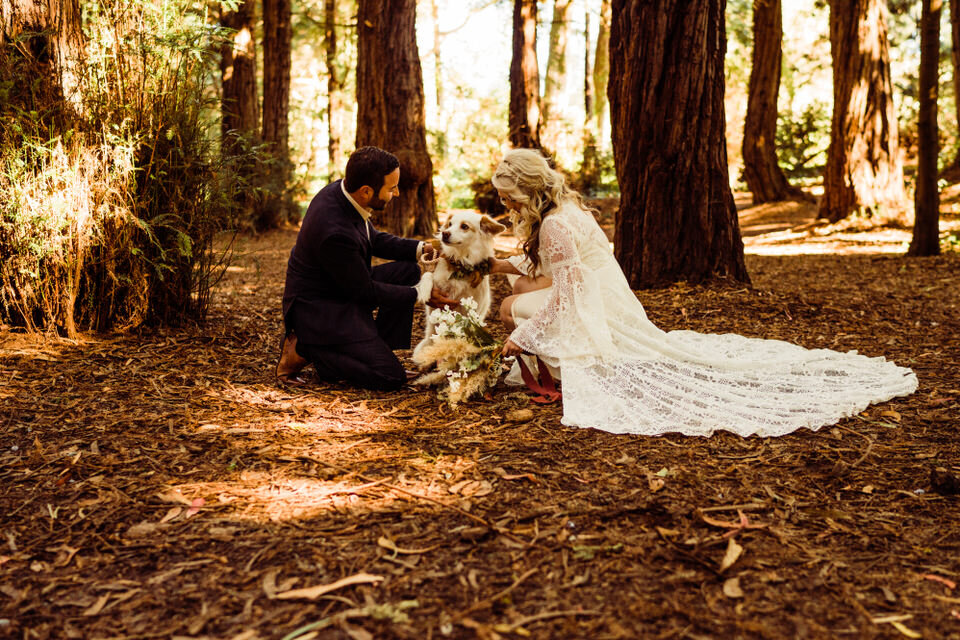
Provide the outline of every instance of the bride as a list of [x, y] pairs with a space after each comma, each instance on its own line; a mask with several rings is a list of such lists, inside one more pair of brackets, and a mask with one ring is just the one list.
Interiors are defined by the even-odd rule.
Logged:
[[501, 318], [512, 332], [503, 347], [504, 356], [536, 355], [553, 370], [562, 373], [563, 425], [596, 428], [611, 432], [656, 435], [671, 433], [706, 436], [722, 429], [741, 435], [780, 436], [804, 427], [814, 430], [864, 410], [868, 405], [911, 393], [917, 389], [916, 374], [885, 359], [822, 349], [809, 350], [783, 341], [748, 338], [733, 334], [715, 335], [684, 331], [664, 332], [650, 322], [615, 259], [606, 236], [581, 199], [536, 150], [518, 149], [506, 153], [491, 179], [511, 215], [516, 235], [523, 240], [523, 255], [517, 259], [496, 261], [491, 272], [514, 275], [514, 294], [502, 301]]

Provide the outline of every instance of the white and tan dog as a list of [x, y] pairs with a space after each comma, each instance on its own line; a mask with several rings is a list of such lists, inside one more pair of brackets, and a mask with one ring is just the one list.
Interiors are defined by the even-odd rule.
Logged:
[[438, 259], [431, 263], [424, 263], [424, 272], [417, 287], [419, 301], [425, 304], [427, 318], [423, 340], [415, 348], [413, 358], [434, 334], [434, 327], [429, 317], [432, 309], [427, 303], [434, 286], [448, 297], [459, 300], [470, 297], [476, 302], [478, 315], [483, 319], [489, 311], [491, 303], [489, 274], [494, 256], [493, 237], [505, 230], [505, 226], [486, 215], [470, 211], [453, 213], [446, 221], [438, 234], [441, 246]]

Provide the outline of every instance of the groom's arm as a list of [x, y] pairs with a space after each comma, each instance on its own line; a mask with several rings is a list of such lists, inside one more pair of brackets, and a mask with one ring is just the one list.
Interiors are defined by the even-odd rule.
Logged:
[[389, 233], [377, 230], [370, 224], [370, 230], [371, 252], [373, 256], [389, 260], [416, 261], [419, 254], [421, 242], [417, 240], [402, 238]]
[[[359, 247], [354, 240], [346, 236], [335, 235], [327, 238], [319, 247], [316, 254], [321, 267], [328, 276], [330, 284], [334, 287], [342, 300], [356, 303], [367, 308], [373, 309], [385, 304], [391, 305], [413, 304], [417, 297], [417, 291], [409, 286], [392, 284], [374, 281], [371, 277]], [[408, 241], [414, 244], [412, 252], [415, 259], [417, 241]]]

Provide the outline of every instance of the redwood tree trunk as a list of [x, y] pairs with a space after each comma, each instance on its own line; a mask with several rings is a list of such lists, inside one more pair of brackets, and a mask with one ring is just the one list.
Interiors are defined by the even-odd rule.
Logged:
[[223, 45], [221, 52], [222, 90], [222, 128], [223, 150], [227, 155], [239, 152], [237, 134], [251, 140], [257, 136], [259, 124], [259, 115], [256, 68], [256, 50], [254, 34], [255, 0], [244, 0], [235, 11], [223, 11], [220, 24], [233, 31], [229, 41]]
[[744, 178], [753, 196], [753, 204], [803, 197], [803, 192], [789, 184], [778, 163], [775, 142], [778, 112], [777, 103], [781, 74], [782, 54], [781, 48], [782, 32], [782, 13], [780, 0], [753, 0], [753, 52], [742, 151], [744, 163]]
[[540, 126], [541, 122], [539, 76], [536, 48], [536, 34], [537, 4], [536, 0], [514, 0], [513, 37], [513, 50], [510, 73], [509, 134], [509, 140], [514, 147], [523, 148], [540, 148]]
[[937, 113], [939, 46], [942, 0], [922, 0], [921, 30], [921, 57], [919, 75], [918, 154], [918, 165], [915, 198], [915, 220], [912, 240], [907, 255], [918, 256], [938, 255], [940, 251], [939, 240], [939, 222], [938, 155], [939, 151]]
[[588, 5], [585, 12], [584, 80], [584, 110], [585, 114], [583, 136], [583, 155], [576, 188], [581, 191], [588, 192], [596, 188], [600, 181], [599, 156], [598, 158], [596, 121], [593, 116], [594, 92], [591, 58], [590, 25], [590, 10]]
[[342, 95], [343, 79], [343, 73], [337, 62], [337, 46], [336, 23], [337, 13], [336, 0], [325, 0], [324, 7], [324, 34], [327, 74], [328, 104], [327, 114], [328, 118], [328, 171], [331, 181], [334, 176], [343, 171], [345, 166], [342, 148], [342, 135], [343, 99]]
[[263, 81], [263, 113], [262, 138], [271, 157], [269, 186], [258, 216], [257, 226], [262, 229], [275, 227], [285, 219], [293, 217], [295, 210], [289, 191], [290, 177], [292, 173], [289, 155], [289, 107], [291, 72], [291, 0], [263, 0], [263, 58], [264, 62]]
[[548, 55], [545, 76], [544, 92], [542, 106], [542, 119], [548, 127], [551, 119], [556, 118], [557, 114], [551, 111], [558, 102], [564, 89], [566, 80], [566, 50], [569, 28], [567, 14], [572, 0], [555, 0], [554, 5], [549, 40]]
[[12, 47], [2, 54], [22, 56], [25, 62], [35, 66], [41, 82], [31, 87], [14, 87], [7, 97], [9, 101], [28, 111], [48, 112], [52, 108], [60, 114], [63, 110], [55, 103], [69, 103], [76, 109], [80, 108], [78, 63], [83, 58], [84, 46], [80, 0], [0, 0], [0, 44], [6, 48], [8, 41], [21, 39], [24, 33], [33, 34], [18, 43], [16, 50]]
[[609, 90], [614, 157], [621, 195], [614, 240], [616, 256], [632, 287], [662, 286], [680, 280], [699, 282], [721, 277], [748, 282], [738, 221], [729, 181], [725, 140], [724, 90], [725, 0], [614, 0], [610, 47], [611, 64]]
[[890, 217], [902, 211], [906, 202], [902, 166], [898, 144], [898, 126], [893, 102], [885, 0], [830, 0], [830, 32], [833, 66], [834, 104], [830, 144], [819, 216], [835, 222], [859, 210]]
[[611, 0], [601, 0], [601, 8], [592, 73], [595, 98], [593, 105], [593, 117], [596, 123], [597, 132], [603, 132], [605, 128], [604, 123], [604, 116], [608, 102], [607, 95], [610, 67], [609, 56], [611, 17]]
[[423, 80], [415, 32], [416, 0], [360, 0], [358, 14], [358, 51], [357, 84], [358, 112], [356, 146], [375, 145], [394, 153], [400, 160], [400, 196], [395, 197], [378, 223], [379, 228], [404, 236], [412, 234], [433, 235], [438, 225], [432, 178], [433, 166], [426, 147]]
[[[956, 121], [960, 124], [960, 0], [950, 0], [950, 15], [952, 46], [953, 78], [954, 99], [956, 114]], [[953, 162], [953, 167], [960, 167], [960, 152], [959, 150]]]
[[433, 50], [435, 97], [435, 102], [438, 112], [443, 112], [443, 93], [441, 47], [441, 34], [439, 20], [439, 12], [437, 0], [431, 0], [430, 5], [433, 30]]

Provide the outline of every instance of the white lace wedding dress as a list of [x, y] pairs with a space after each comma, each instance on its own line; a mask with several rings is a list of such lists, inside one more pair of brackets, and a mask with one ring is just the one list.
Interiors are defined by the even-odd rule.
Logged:
[[911, 393], [917, 389], [916, 374], [882, 358], [822, 349], [809, 350], [783, 341], [747, 338], [736, 334], [711, 335], [687, 331], [664, 332], [651, 324], [612, 254], [608, 240], [592, 215], [569, 202], [543, 219], [540, 234], [541, 271], [554, 281], [545, 303], [509, 336], [517, 345], [562, 371], [563, 425], [595, 428], [611, 432], [656, 435], [678, 432], [687, 435], [708, 436], [720, 429], [743, 435], [778, 436], [806, 427], [813, 430], [864, 410], [868, 405]]

